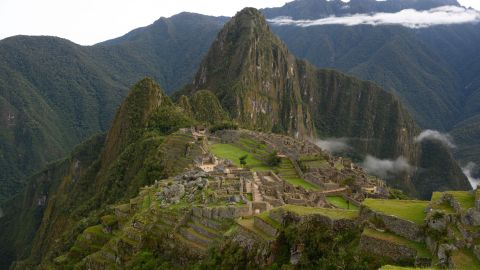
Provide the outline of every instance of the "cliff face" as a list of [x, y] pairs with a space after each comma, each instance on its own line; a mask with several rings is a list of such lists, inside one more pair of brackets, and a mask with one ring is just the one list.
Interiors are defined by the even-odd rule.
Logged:
[[[49, 215], [51, 215], [52, 209], [47, 202], [61, 196], [64, 189], [63, 185], [70, 182], [76, 182], [94, 162], [97, 159], [104, 144], [105, 139], [105, 135], [97, 135], [75, 148], [72, 154], [67, 158], [61, 161], [51, 164], [41, 172], [29, 178], [28, 184], [25, 188], [24, 191], [5, 203], [2, 207], [5, 215], [0, 218], [0, 243], [0, 269], [8, 269], [12, 261], [24, 259], [28, 257], [35, 238], [40, 238], [46, 243], [51, 243], [52, 240], [40, 235], [46, 232], [36, 233], [43, 222], [49, 222]], [[68, 212], [66, 204], [64, 210], [57, 209], [54, 211]], [[66, 196], [70, 195], [67, 191]]]
[[[405, 157], [414, 168], [428, 163], [423, 160], [430, 158], [422, 154], [421, 145], [414, 142], [415, 137], [420, 131], [413, 119], [397, 98], [373, 83], [359, 80], [332, 70], [318, 70], [306, 61], [296, 59], [279, 39], [272, 34], [262, 15], [257, 10], [247, 8], [238, 13], [224, 28], [218, 35], [209, 52], [203, 61], [192, 84], [184, 91], [192, 94], [201, 89], [210, 89], [217, 97], [233, 119], [237, 121], [245, 128], [284, 133], [297, 137], [313, 138], [318, 137], [347, 137], [358, 153], [372, 155], [382, 159], [395, 159], [401, 156]], [[436, 183], [422, 185], [420, 192], [412, 181], [415, 174], [417, 182], [422, 182], [420, 174], [414, 169], [399, 174], [393, 179], [389, 179], [389, 184], [403, 189], [415, 196], [427, 194], [445, 185], [451, 189], [469, 189], [467, 179], [459, 172], [457, 163], [447, 155], [438, 157], [450, 165], [445, 168], [434, 166], [420, 168], [424, 171], [449, 170], [441, 174], [449, 176]], [[437, 149], [439, 155], [450, 151]]]

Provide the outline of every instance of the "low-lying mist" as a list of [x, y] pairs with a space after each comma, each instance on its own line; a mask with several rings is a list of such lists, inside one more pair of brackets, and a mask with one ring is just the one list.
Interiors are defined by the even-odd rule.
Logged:
[[317, 145], [324, 150], [329, 152], [332, 153], [337, 153], [345, 151], [350, 150], [353, 148], [348, 145], [348, 139], [346, 138], [326, 138], [328, 139], [319, 140], [315, 140], [315, 144]]
[[477, 187], [480, 183], [480, 178], [478, 178], [474, 177], [474, 172], [477, 168], [478, 169], [476, 164], [472, 162], [469, 162], [466, 166], [462, 168], [462, 170], [465, 175], [468, 179], [473, 189], [476, 189]]
[[365, 169], [368, 173], [384, 179], [390, 178], [390, 177], [398, 175], [402, 173], [411, 171], [413, 168], [408, 162], [405, 157], [401, 156], [394, 160], [384, 159], [380, 159], [370, 155], [367, 155], [364, 161], [359, 165]]
[[434, 130], [424, 130], [416, 137], [415, 138], [415, 142], [420, 143], [425, 140], [435, 140], [439, 141], [449, 148], [454, 148], [456, 147], [451, 136], [448, 134], [442, 133], [438, 131]]

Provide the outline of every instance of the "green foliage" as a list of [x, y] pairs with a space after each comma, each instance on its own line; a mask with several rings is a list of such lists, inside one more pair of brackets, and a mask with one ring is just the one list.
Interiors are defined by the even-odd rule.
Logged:
[[389, 190], [389, 199], [393, 199], [406, 200], [410, 199], [404, 192], [398, 189], [394, 189], [392, 188], [390, 189]]
[[232, 121], [222, 121], [218, 123], [216, 123], [209, 128], [209, 131], [213, 133], [214, 132], [224, 130], [237, 130], [239, 125]]
[[202, 90], [194, 93], [191, 98], [191, 104], [193, 112], [193, 115], [198, 122], [214, 125], [228, 120], [227, 113], [223, 109], [217, 97], [210, 91], [206, 90]]
[[162, 135], [167, 135], [177, 131], [181, 128], [189, 127], [194, 123], [182, 110], [177, 107], [173, 106], [165, 106], [159, 108], [152, 116], [148, 124], [148, 128], [151, 130], [158, 131]]
[[[96, 133], [105, 132], [110, 126], [118, 106], [126, 95], [130, 86], [148, 74], [154, 74], [155, 78], [170, 93], [188, 83], [218, 32], [226, 19], [188, 13], [184, 13], [167, 19], [163, 18], [148, 27], [137, 30], [117, 39], [91, 46], [81, 46], [60, 38], [20, 36], [0, 40], [0, 124], [0, 203], [21, 190], [24, 186], [27, 177], [40, 170], [48, 163], [66, 156], [74, 146]], [[6, 122], [10, 115], [15, 117]]]
[[266, 164], [270, 166], [274, 167], [279, 166], [282, 160], [280, 156], [279, 158], [277, 151], [275, 151], [271, 153], [267, 156]]
[[135, 255], [135, 257], [128, 263], [127, 267], [128, 269], [137, 270], [145, 270], [156, 269], [157, 267], [157, 263], [156, 259], [152, 253], [147, 251], [142, 251]]
[[247, 153], [246, 155], [240, 156], [239, 158], [239, 162], [242, 167], [245, 167], [247, 165], [247, 161], [246, 161], [248, 157]]

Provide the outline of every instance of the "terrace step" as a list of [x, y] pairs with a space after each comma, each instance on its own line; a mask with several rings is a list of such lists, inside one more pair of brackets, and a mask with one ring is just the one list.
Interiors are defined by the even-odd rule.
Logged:
[[175, 234], [176, 238], [185, 245], [189, 247], [192, 247], [198, 251], [203, 252], [201, 253], [206, 253], [208, 246], [206, 245], [200, 244], [190, 240], [186, 238], [181, 234]]
[[194, 223], [197, 223], [214, 230], [222, 231], [227, 229], [225, 225], [220, 223], [220, 222], [210, 219], [205, 218], [201, 218], [194, 216], [192, 216], [191, 219]]
[[206, 247], [212, 244], [215, 241], [211, 238], [209, 238], [197, 232], [192, 228], [188, 227], [189, 228], [182, 227], [184, 228], [180, 228], [180, 234], [185, 238], [192, 242], [194, 242], [200, 245], [206, 246]]
[[203, 225], [203, 224], [191, 222], [187, 225], [198, 233], [205, 236], [205, 237], [217, 239], [221, 237], [222, 235], [222, 231], [215, 230]]
[[249, 232], [268, 242], [271, 241], [273, 241], [275, 238], [271, 236], [266, 234], [261, 230], [255, 227], [253, 219], [242, 219], [237, 221], [237, 224], [244, 229]]
[[116, 256], [113, 251], [110, 251], [104, 250], [103, 249], [97, 252], [97, 257], [101, 258], [103, 261], [107, 261], [113, 263], [117, 262], [116, 261]]
[[271, 237], [276, 237], [277, 233], [278, 233], [278, 229], [271, 225], [272, 224], [277, 222], [271, 219], [267, 216], [255, 216], [254, 219], [254, 227], [261, 231], [265, 234]]

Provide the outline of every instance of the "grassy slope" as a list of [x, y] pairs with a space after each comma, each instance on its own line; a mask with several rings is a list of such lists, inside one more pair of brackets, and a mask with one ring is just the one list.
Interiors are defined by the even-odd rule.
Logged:
[[256, 171], [267, 171], [271, 169], [271, 168], [267, 166], [261, 161], [253, 156], [251, 152], [248, 152], [236, 146], [229, 144], [214, 144], [210, 147], [210, 151], [215, 155], [221, 158], [228, 159], [232, 161], [236, 166], [241, 167], [239, 158], [243, 156], [248, 155], [247, 160], [246, 158], [247, 165], [251, 170]]
[[350, 203], [350, 205], [343, 197], [337, 196], [327, 196], [326, 199], [328, 202], [334, 205], [339, 208], [346, 209], [354, 210], [358, 210], [358, 207]]
[[467, 191], [449, 191], [445, 192], [434, 192], [432, 195], [432, 201], [434, 201], [439, 200], [443, 193], [451, 194], [458, 201], [460, 205], [463, 210], [466, 210], [475, 206], [475, 196], [473, 192]]
[[396, 216], [400, 218], [414, 222], [418, 224], [422, 224], [426, 216], [425, 210], [429, 202], [427, 201], [401, 200], [392, 200], [370, 199], [366, 199], [363, 203], [363, 205], [375, 211], [381, 212], [385, 214], [390, 215]]
[[385, 232], [380, 232], [369, 228], [365, 228], [363, 233], [368, 236], [380, 239], [401, 245], [403, 245], [412, 248], [416, 250], [418, 255], [424, 257], [430, 258], [431, 256], [430, 252], [428, 250], [424, 244], [419, 243], [411, 241], [407, 239], [391, 233]]
[[179, 88], [191, 80], [192, 75], [226, 18], [217, 18], [188, 13], [184, 13], [170, 18], [163, 18], [148, 27], [135, 30], [121, 38], [92, 46], [84, 47], [60, 38], [18, 36], [0, 40], [0, 124], [0, 202], [20, 191], [27, 177], [43, 168], [47, 163], [63, 157], [69, 153], [75, 145], [96, 133], [106, 131], [110, 125], [116, 109], [132, 84], [146, 76], [153, 77], [170, 92]]
[[453, 261], [456, 268], [459, 269], [479, 270], [480, 268], [480, 264], [473, 253], [471, 251], [467, 250], [456, 250], [454, 251], [453, 251], [451, 257]]

